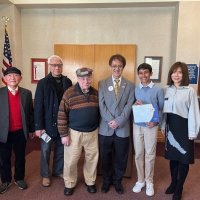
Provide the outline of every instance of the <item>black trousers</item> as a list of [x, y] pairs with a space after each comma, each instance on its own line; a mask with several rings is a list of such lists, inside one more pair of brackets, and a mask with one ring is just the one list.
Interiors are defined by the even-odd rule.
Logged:
[[6, 143], [1, 143], [0, 141], [0, 154], [1, 166], [0, 164], [1, 170], [1, 179], [2, 183], [9, 182], [11, 182], [12, 178], [11, 164], [12, 150], [14, 153], [15, 157], [15, 161], [14, 180], [16, 180], [14, 181], [23, 180], [25, 176], [25, 155], [26, 141], [25, 136], [23, 130], [18, 130], [20, 131], [13, 132], [9, 132], [8, 135], [8, 139]]
[[171, 182], [171, 184], [175, 189], [174, 195], [175, 194], [179, 195], [182, 194], [183, 188], [183, 186], [185, 182], [186, 178], [188, 174], [189, 168], [189, 164], [183, 164], [178, 161], [175, 161], [171, 160], [170, 163]]
[[128, 156], [129, 144], [129, 137], [123, 138], [119, 137], [115, 134], [112, 136], [105, 136], [99, 135], [100, 158], [101, 159], [102, 169], [103, 179], [104, 183], [110, 184], [114, 183], [112, 184], [120, 183], [125, 172], [127, 165]]

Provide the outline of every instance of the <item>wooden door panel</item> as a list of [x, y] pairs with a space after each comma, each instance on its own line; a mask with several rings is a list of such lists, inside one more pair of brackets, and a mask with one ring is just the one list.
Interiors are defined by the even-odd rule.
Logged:
[[76, 80], [76, 76], [75, 72], [77, 68], [82, 67], [89, 67], [94, 70], [93, 77], [93, 85], [97, 90], [99, 80], [105, 79], [107, 77], [111, 75], [111, 71], [108, 62], [110, 57], [114, 54], [119, 53], [123, 55], [126, 59], [127, 63], [123, 73], [124, 77], [133, 82], [135, 78], [134, 72], [135, 70], [135, 65], [136, 45], [76, 45], [58, 44], [54, 44], [54, 53], [62, 58], [64, 63], [63, 74], [66, 74], [75, 84]]
[[54, 46], [54, 52], [55, 54], [60, 56], [63, 60], [64, 65], [63, 70], [63, 74], [66, 75], [72, 80], [73, 84], [76, 83], [77, 80], [76, 73], [77, 68], [84, 67], [89, 67], [93, 69], [94, 71], [94, 45], [71, 45], [61, 44], [57, 44], [55, 45]]
[[94, 87], [97, 88], [98, 88], [98, 81], [104, 79], [109, 76], [111, 75], [111, 70], [108, 63], [111, 56], [115, 54], [122, 54], [126, 59], [127, 63], [125, 69], [124, 67], [123, 75], [124, 77], [133, 82], [135, 77], [134, 75], [135, 67], [135, 55], [136, 49], [135, 45], [95, 45], [95, 60], [94, 79]]
[[[77, 78], [75, 72], [77, 68], [82, 67], [89, 67], [94, 70], [93, 75], [93, 86], [98, 90], [98, 81], [104, 79], [111, 75], [111, 70], [108, 63], [110, 58], [113, 54], [122, 54], [126, 59], [127, 63], [123, 72], [123, 76], [134, 83], [135, 76], [134, 73], [135, 72], [136, 46], [134, 45], [75, 45], [59, 44], [55, 44], [54, 47], [54, 53], [62, 58], [64, 63], [63, 74], [68, 76], [72, 80], [73, 84], [76, 83]], [[126, 177], [131, 177], [131, 173], [133, 160], [133, 151], [132, 134], [131, 130], [130, 137], [130, 142], [128, 160], [127, 168], [125, 174]], [[99, 161], [98, 173], [101, 173], [100, 167], [100, 163]]]

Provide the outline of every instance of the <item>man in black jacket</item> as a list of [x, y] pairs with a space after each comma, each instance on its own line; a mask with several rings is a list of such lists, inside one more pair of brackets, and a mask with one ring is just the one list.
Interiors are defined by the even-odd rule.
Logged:
[[[65, 76], [62, 75], [63, 66], [63, 62], [61, 58], [57, 55], [53, 55], [48, 58], [48, 64], [50, 69], [50, 73], [44, 78], [39, 81], [36, 89], [34, 106], [35, 126], [36, 134], [38, 137], [42, 137], [41, 142], [41, 158], [40, 171], [42, 178], [42, 185], [46, 187], [50, 186], [51, 182], [50, 177], [50, 170], [49, 165], [51, 149], [52, 143], [54, 143], [54, 154], [52, 171], [52, 175], [58, 177], [63, 174], [63, 153], [64, 155], [63, 147], [60, 136], [58, 132], [57, 125], [57, 116], [60, 102], [62, 98], [64, 91], [69, 88], [72, 84], [71, 80]], [[50, 142], [49, 140], [45, 141], [44, 135], [51, 138]]]

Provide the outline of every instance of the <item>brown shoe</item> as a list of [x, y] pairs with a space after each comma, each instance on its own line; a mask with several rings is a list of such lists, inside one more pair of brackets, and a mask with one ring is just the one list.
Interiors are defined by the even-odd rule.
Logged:
[[51, 183], [50, 178], [47, 178], [43, 177], [42, 180], [42, 185], [45, 187], [49, 187]]

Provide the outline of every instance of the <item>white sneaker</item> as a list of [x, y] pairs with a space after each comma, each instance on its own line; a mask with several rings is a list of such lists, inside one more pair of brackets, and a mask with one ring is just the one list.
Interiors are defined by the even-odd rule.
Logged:
[[132, 190], [133, 192], [137, 193], [141, 192], [142, 188], [145, 187], [145, 182], [140, 183], [142, 182], [136, 182], [136, 183]]
[[146, 183], [146, 195], [149, 196], [153, 196], [154, 194], [154, 190], [153, 183]]

